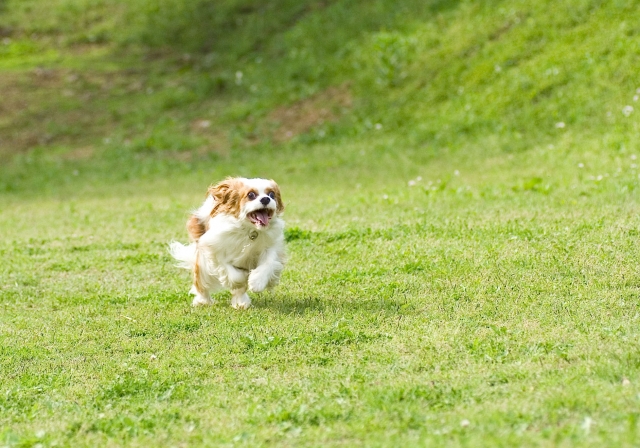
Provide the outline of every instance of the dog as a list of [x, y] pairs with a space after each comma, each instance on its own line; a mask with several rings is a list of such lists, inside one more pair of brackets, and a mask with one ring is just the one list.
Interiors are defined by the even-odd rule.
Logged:
[[238, 309], [246, 309], [252, 304], [246, 290], [257, 293], [278, 284], [285, 262], [284, 222], [281, 218], [284, 208], [279, 187], [276, 181], [258, 178], [252, 179], [235, 177], [226, 179], [209, 188], [204, 203], [192, 213], [187, 222], [187, 229], [191, 242], [187, 246], [175, 241], [170, 244], [170, 253], [178, 262], [177, 266], [192, 270], [193, 284], [190, 293], [195, 295], [192, 306], [213, 305], [210, 293], [227, 287], [232, 293], [231, 307]]

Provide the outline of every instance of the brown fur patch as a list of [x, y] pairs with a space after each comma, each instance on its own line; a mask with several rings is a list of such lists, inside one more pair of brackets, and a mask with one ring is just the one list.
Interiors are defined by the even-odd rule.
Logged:
[[241, 190], [246, 188], [241, 180], [234, 178], [228, 178], [209, 188], [208, 192], [215, 200], [215, 204], [211, 213], [212, 217], [222, 213], [231, 215], [238, 217], [240, 213], [241, 203], [242, 198], [241, 194]]
[[200, 277], [199, 255], [196, 253], [195, 265], [194, 266], [193, 273], [194, 281], [194, 285], [197, 291], [202, 294], [205, 290], [203, 286]]
[[273, 183], [271, 184], [273, 185], [271, 189], [267, 189], [267, 194], [271, 191], [273, 191], [274, 192], [277, 205], [276, 211], [279, 213], [283, 212], [285, 208], [284, 204], [282, 200], [281, 193], [280, 189], [278, 185], [274, 180], [269, 180]]
[[186, 224], [187, 230], [191, 241], [196, 241], [204, 234], [206, 230], [204, 224], [199, 220], [197, 216], [191, 215]]

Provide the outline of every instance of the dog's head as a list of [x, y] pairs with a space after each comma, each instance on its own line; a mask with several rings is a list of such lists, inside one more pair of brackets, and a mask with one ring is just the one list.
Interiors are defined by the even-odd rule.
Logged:
[[229, 178], [211, 187], [208, 192], [215, 200], [215, 204], [211, 213], [212, 217], [221, 213], [231, 215], [239, 219], [245, 219], [259, 229], [268, 227], [273, 217], [283, 212], [284, 208], [279, 187], [275, 181], [264, 179]]

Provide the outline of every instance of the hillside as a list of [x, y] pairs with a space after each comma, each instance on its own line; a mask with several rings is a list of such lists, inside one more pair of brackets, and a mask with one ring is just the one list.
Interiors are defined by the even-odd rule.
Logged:
[[[165, 1], [155, 8], [143, 1], [129, 3], [102, 1], [97, 7], [82, 1], [61, 0], [45, 3], [33, 1], [7, 1], [0, 19], [3, 40], [0, 56], [2, 154], [5, 160], [20, 154], [3, 178], [5, 191], [29, 189], [30, 159], [46, 164], [55, 185], [58, 168], [91, 162], [82, 171], [95, 178], [97, 167], [131, 167], [131, 158], [155, 171], [231, 159], [255, 151], [294, 154], [307, 148], [331, 152], [348, 144], [370, 147], [371, 156], [341, 161], [368, 173], [387, 169], [390, 163], [409, 174], [416, 163], [449, 157], [479, 158], [554, 146], [559, 152], [576, 150], [610, 153], [631, 151], [638, 129], [637, 115], [632, 112], [637, 99], [635, 69], [639, 52], [637, 10], [632, 3], [580, 1], [564, 2], [493, 2], [484, 4], [448, 2], [404, 2], [400, 8], [392, 2], [285, 2], [277, 6], [248, 1], [229, 1], [224, 3]], [[136, 176], [127, 168], [117, 169], [119, 176]]]

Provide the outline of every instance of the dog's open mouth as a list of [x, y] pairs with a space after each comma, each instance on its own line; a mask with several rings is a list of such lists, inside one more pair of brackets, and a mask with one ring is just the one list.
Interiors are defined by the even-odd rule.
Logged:
[[268, 226], [270, 220], [274, 214], [274, 210], [265, 208], [251, 212], [247, 215], [248, 219], [255, 225], [259, 227], [264, 227]]

